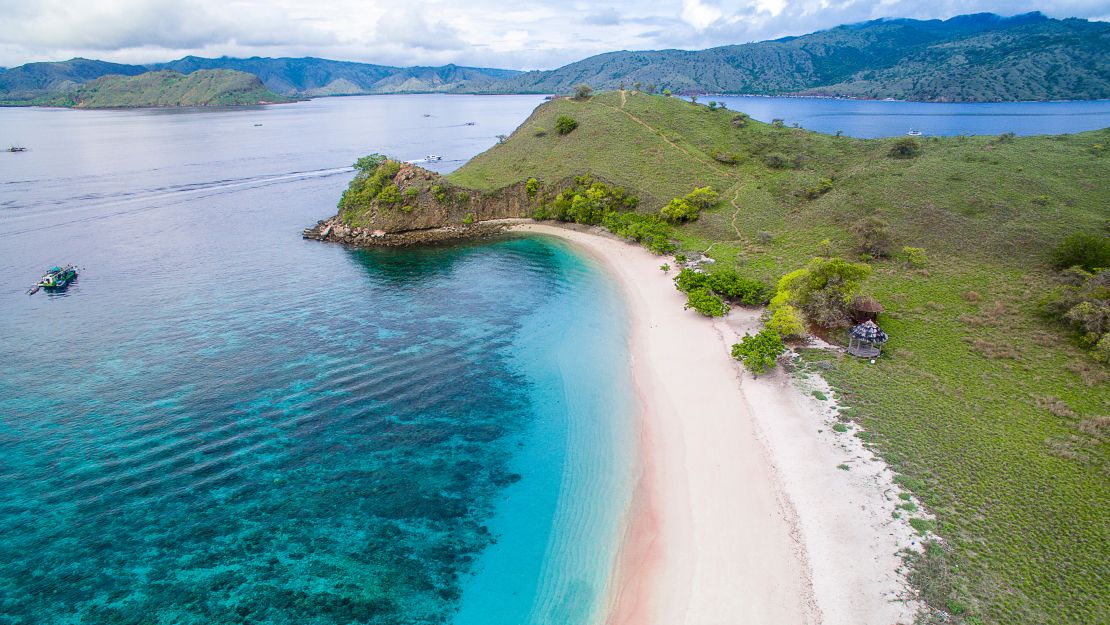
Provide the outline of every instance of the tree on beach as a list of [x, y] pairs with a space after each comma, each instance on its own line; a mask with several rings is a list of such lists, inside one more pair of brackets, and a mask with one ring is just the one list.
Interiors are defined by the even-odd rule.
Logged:
[[779, 333], [767, 328], [754, 335], [746, 333], [739, 343], [733, 344], [731, 351], [732, 357], [742, 362], [748, 370], [757, 375], [766, 372], [774, 367], [779, 356], [785, 352], [785, 346]]

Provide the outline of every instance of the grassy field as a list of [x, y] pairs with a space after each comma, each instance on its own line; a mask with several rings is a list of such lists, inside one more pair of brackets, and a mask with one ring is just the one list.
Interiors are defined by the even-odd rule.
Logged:
[[[874, 271], [864, 288], [887, 308], [879, 321], [892, 338], [876, 365], [819, 351], [804, 354], [832, 383], [869, 439], [934, 513], [945, 547], [919, 563], [915, 580], [933, 607], [948, 613], [956, 624], [1085, 623], [1110, 622], [1110, 369], [1079, 348], [1064, 326], [1037, 313], [1037, 301], [1056, 284], [1049, 260], [1052, 249], [1074, 231], [1105, 234], [1110, 213], [1110, 130], [1063, 136], [926, 138], [916, 158], [891, 158], [894, 139], [858, 140], [734, 119], [737, 114], [653, 95], [605, 93], [585, 101], [555, 100], [540, 107], [505, 143], [495, 146], [449, 177], [456, 184], [489, 190], [533, 177], [549, 184], [586, 171], [641, 196], [640, 210], [651, 211], [699, 186], [711, 185], [721, 192], [721, 206], [677, 230], [682, 249], [708, 253], [722, 266], [771, 282], [822, 252], [855, 258], [852, 224], [869, 215], [888, 221], [897, 245], [924, 248], [929, 260], [916, 270], [897, 257], [871, 261]], [[553, 130], [559, 115], [573, 116], [579, 128], [562, 137]]]

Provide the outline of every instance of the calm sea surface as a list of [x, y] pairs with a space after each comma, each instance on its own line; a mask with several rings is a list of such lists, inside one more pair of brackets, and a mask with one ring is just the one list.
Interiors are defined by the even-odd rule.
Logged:
[[[300, 229], [331, 214], [356, 156], [380, 150], [406, 159], [442, 153], [446, 169], [486, 148], [528, 116], [539, 97], [406, 96], [326, 99], [280, 107], [218, 111], [132, 111], [0, 110], [0, 140], [28, 145], [26, 154], [0, 154], [0, 624], [241, 623], [342, 624], [580, 622], [594, 608], [609, 569], [630, 472], [630, 392], [622, 304], [605, 272], [556, 241], [532, 238], [410, 250], [360, 251], [300, 240]], [[45, 268], [66, 261], [84, 267], [79, 281], [63, 294], [24, 294]]]
[[1110, 127], [1110, 100], [1070, 102], [964, 103], [935, 103], [843, 100], [811, 98], [778, 98], [722, 96], [702, 96], [699, 101], [724, 101], [729, 109], [746, 112], [759, 121], [769, 122], [776, 118], [783, 119], [787, 125], [799, 124], [803, 128], [831, 134], [841, 131], [848, 136], [870, 138], [904, 135], [912, 129], [927, 135], [993, 135], [1011, 132], [1021, 135], [1072, 133]]
[[[330, 215], [358, 156], [379, 151], [406, 159], [443, 154], [435, 169], [450, 170], [515, 128], [542, 99], [536, 96], [382, 96], [324, 99], [284, 106], [228, 110], [80, 111], [0, 108], [0, 144], [25, 144], [26, 154], [0, 153], [0, 624], [253, 623], [328, 625], [333, 623], [495, 625], [585, 622], [596, 608], [610, 568], [633, 467], [631, 406], [623, 305], [606, 273], [559, 242], [541, 238], [505, 238], [477, 244], [363, 252], [299, 239], [302, 228]], [[731, 108], [858, 136], [898, 135], [911, 126], [929, 134], [1073, 131], [1110, 125], [1108, 103], [945, 105], [725, 97]], [[67, 261], [84, 268], [79, 281], [63, 294], [24, 294], [45, 268]]]

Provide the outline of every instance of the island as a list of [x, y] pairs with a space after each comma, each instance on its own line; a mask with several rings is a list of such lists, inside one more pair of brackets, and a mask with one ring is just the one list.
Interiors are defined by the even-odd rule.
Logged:
[[[640, 475], [601, 620], [612, 623], [863, 623], [880, 622], [975, 623], [1095, 622], [1105, 615], [1106, 499], [1110, 330], [1102, 320], [1110, 252], [1105, 171], [1110, 129], [1060, 136], [908, 137], [860, 140], [758, 121], [713, 101], [695, 103], [636, 90], [588, 93], [542, 104], [512, 135], [446, 177], [378, 154], [361, 159], [334, 216], [305, 230], [304, 237], [356, 246], [408, 245], [508, 231], [563, 238], [593, 256], [617, 278], [629, 306], [634, 380], [640, 392]], [[889, 338], [876, 358], [848, 355], [849, 329], [862, 319], [875, 319]]]
[[265, 87], [257, 76], [240, 71], [222, 70], [201, 70], [188, 74], [167, 70], [152, 71], [134, 75], [105, 75], [83, 84], [63, 95], [39, 101], [39, 104], [85, 109], [106, 108], [173, 107], [216, 107], [269, 104], [292, 102], [293, 99], [276, 94]]

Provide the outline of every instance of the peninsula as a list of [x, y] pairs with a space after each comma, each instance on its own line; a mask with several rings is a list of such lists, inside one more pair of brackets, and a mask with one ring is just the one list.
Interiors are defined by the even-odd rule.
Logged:
[[[607, 264], [623, 285], [632, 311], [634, 376], [642, 394], [642, 474], [602, 620], [611, 623], [698, 623], [739, 614], [761, 623], [908, 623], [917, 609], [926, 623], [1096, 622], [1110, 605], [1105, 578], [1108, 434], [1104, 410], [1110, 398], [1106, 327], [1080, 313], [1103, 305], [1108, 256], [1105, 161], [1110, 129], [1065, 136], [851, 139], [755, 121], [740, 112], [633, 90], [553, 100], [541, 106], [508, 138], [446, 177], [378, 155], [362, 159], [335, 216], [305, 231], [306, 237], [357, 245], [404, 244], [491, 232], [509, 225], [572, 240]], [[787, 373], [751, 377], [729, 358], [729, 345], [761, 327], [757, 305], [768, 303], [792, 322], [773, 326], [787, 339], [816, 332], [824, 341], [796, 339]], [[882, 304], [878, 321], [892, 338], [874, 364], [844, 355], [846, 306], [860, 298]], [[553, 227], [561, 223], [609, 233], [605, 236]], [[803, 298], [799, 279], [816, 286]]]

